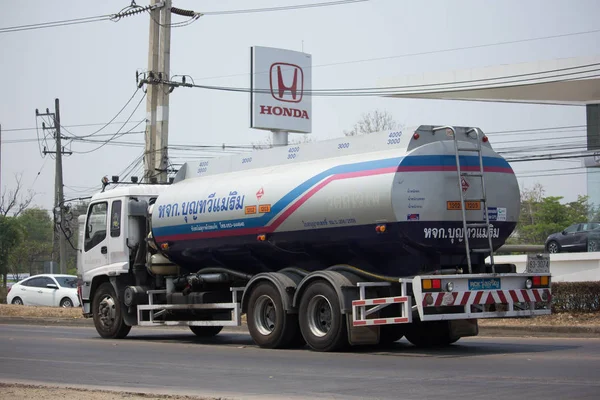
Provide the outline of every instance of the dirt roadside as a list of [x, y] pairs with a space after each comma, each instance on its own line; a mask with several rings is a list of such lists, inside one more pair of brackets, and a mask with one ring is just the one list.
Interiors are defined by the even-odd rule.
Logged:
[[92, 390], [77, 388], [34, 385], [16, 383], [12, 384], [4, 383], [0, 383], [0, 393], [2, 393], [2, 398], [14, 400], [58, 400], [71, 399], [102, 400], [116, 400], [121, 399], [144, 400], [226, 400], [223, 398], [216, 398], [172, 395], [159, 395], [122, 391]]

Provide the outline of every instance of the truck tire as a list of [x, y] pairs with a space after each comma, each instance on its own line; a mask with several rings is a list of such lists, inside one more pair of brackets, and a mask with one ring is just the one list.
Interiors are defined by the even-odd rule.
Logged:
[[409, 342], [418, 347], [444, 347], [456, 342], [460, 338], [452, 338], [450, 334], [450, 328], [447, 321], [417, 322], [410, 323], [407, 327], [405, 335]]
[[248, 303], [247, 323], [249, 332], [256, 344], [263, 348], [283, 348], [296, 347], [300, 345], [298, 338], [300, 334], [297, 315], [287, 313], [284, 309], [280, 293], [273, 284], [265, 281], [257, 284], [252, 291]]
[[388, 346], [403, 338], [405, 331], [405, 326], [401, 325], [384, 325], [380, 327], [380, 340], [379, 345], [383, 347]]
[[223, 328], [222, 326], [189, 326], [190, 330], [197, 336], [201, 338], [208, 338], [213, 337], [219, 334]]
[[113, 287], [111, 283], [105, 282], [99, 286], [94, 295], [92, 305], [94, 325], [100, 336], [104, 338], [117, 339], [126, 337], [132, 327], [126, 325], [122, 317], [122, 305], [118, 300]]
[[302, 295], [299, 308], [299, 317], [300, 327], [303, 336], [307, 343], [313, 350], [325, 352], [339, 350], [348, 345], [348, 335], [346, 325], [346, 320], [341, 312], [339, 300], [336, 292], [329, 284], [323, 281], [317, 281], [310, 284]]

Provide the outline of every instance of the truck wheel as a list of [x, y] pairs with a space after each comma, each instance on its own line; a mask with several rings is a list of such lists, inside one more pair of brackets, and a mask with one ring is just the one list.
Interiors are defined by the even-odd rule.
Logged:
[[201, 338], [206, 338], [213, 337], [220, 333], [223, 328], [222, 326], [189, 326], [190, 330], [197, 336]]
[[380, 339], [379, 346], [388, 346], [392, 344], [401, 339], [404, 335], [405, 331], [405, 327], [402, 325], [384, 325], [380, 327]]
[[330, 285], [322, 281], [318, 281], [309, 285], [302, 296], [299, 309], [299, 317], [300, 327], [303, 336], [307, 343], [313, 350], [322, 351], [333, 351], [338, 350], [348, 345], [346, 322], [344, 317], [341, 312], [339, 300], [336, 292]]
[[299, 345], [298, 340], [299, 332], [297, 314], [288, 314], [284, 309], [282, 300], [279, 292], [270, 282], [260, 282], [252, 291], [248, 304], [248, 316], [247, 320], [248, 328], [250, 334], [257, 345], [264, 348], [281, 348], [294, 347]]
[[444, 347], [456, 342], [460, 338], [452, 338], [450, 334], [450, 328], [447, 321], [433, 321], [431, 322], [414, 322], [408, 325], [405, 334], [408, 341], [418, 347]]
[[126, 337], [132, 327], [125, 324], [122, 315], [122, 306], [117, 298], [113, 287], [111, 283], [105, 282], [99, 286], [94, 295], [92, 306], [93, 308], [93, 318], [96, 329], [100, 336], [104, 338], [109, 338], [113, 339]]

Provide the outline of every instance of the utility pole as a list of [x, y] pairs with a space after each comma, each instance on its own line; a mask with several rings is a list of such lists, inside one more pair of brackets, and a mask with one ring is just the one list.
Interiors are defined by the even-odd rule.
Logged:
[[[146, 129], [144, 163], [144, 177], [146, 182], [150, 182], [154, 180], [156, 174], [155, 170], [156, 148], [156, 133], [158, 93], [160, 89], [157, 85], [151, 84], [147, 86], [147, 124]], [[151, 79], [154, 75], [158, 73], [159, 65], [159, 41], [160, 25], [156, 22], [160, 20], [161, 8], [154, 8], [150, 11], [149, 38], [148, 73]], [[151, 6], [156, 6], [159, 0], [151, 0]]]
[[[144, 78], [138, 82], [138, 87], [147, 84], [147, 125], [145, 141], [144, 175], [146, 182], [168, 183], [168, 150], [169, 96], [175, 87], [181, 85], [170, 82], [170, 53], [171, 31], [171, 13], [195, 19], [203, 14], [195, 12], [172, 7], [172, 0], [151, 0], [149, 39], [148, 72], [144, 74]], [[185, 76], [181, 84], [185, 86]]]
[[[157, 171], [159, 183], [167, 183], [168, 155], [168, 133], [169, 111], [169, 96], [171, 91], [170, 87], [164, 84], [157, 85], [158, 103], [157, 105], [158, 111], [156, 133], [156, 148], [155, 171]], [[172, 0], [165, 0], [165, 5], [161, 12], [159, 62], [159, 75], [162, 74], [162, 79], [166, 80], [170, 80], [170, 53], [171, 31], [171, 10]]]
[[[167, 183], [168, 153], [168, 136], [169, 102], [170, 87], [161, 82], [170, 79], [171, 6], [172, 0], [164, 0], [162, 7], [153, 8], [150, 12], [148, 71], [149, 80], [159, 82], [147, 85], [147, 115], [149, 115], [147, 122], [144, 165], [145, 169], [145, 181], [150, 182]], [[157, 6], [158, 0], [152, 0], [151, 6]]]
[[1, 172], [2, 166], [1, 162], [2, 158], [1, 159], [2, 147], [2, 140], [1, 142], [2, 134], [2, 127], [0, 123], [0, 192], [2, 187], [1, 184]]
[[64, 221], [64, 212], [63, 179], [62, 154], [72, 154], [72, 152], [65, 152], [62, 146], [59, 101], [58, 97], [55, 101], [55, 112], [51, 113], [47, 108], [45, 113], [40, 113], [36, 108], [36, 116], [49, 116], [53, 118], [54, 126], [46, 128], [45, 124], [42, 124], [43, 129], [54, 129], [54, 138], [56, 143], [56, 147], [55, 151], [50, 151], [44, 147], [43, 155], [50, 154], [55, 154], [55, 199], [54, 206], [55, 226], [59, 239], [59, 256], [60, 270], [61, 274], [66, 274], [66, 239], [62, 228]]

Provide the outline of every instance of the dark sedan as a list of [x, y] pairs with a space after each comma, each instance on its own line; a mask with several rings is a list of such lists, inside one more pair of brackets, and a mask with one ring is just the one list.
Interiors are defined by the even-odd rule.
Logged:
[[583, 252], [588, 251], [592, 252], [596, 251], [600, 251], [600, 223], [596, 222], [591, 222], [587, 223], [579, 223], [570, 226], [561, 232], [551, 234], [546, 240], [545, 247], [549, 253], [553, 253], [573, 251], [578, 251]]

